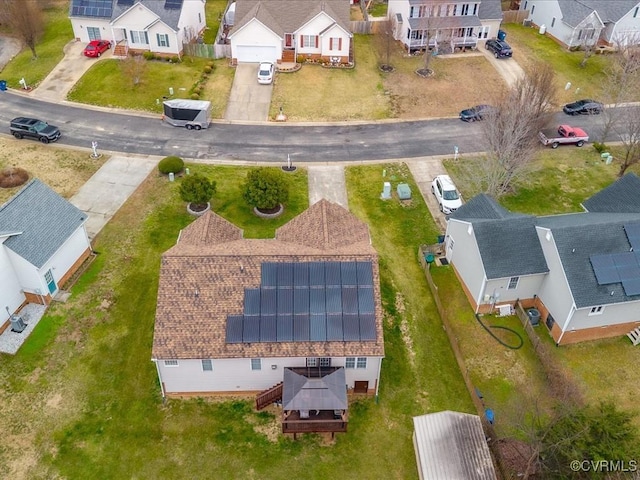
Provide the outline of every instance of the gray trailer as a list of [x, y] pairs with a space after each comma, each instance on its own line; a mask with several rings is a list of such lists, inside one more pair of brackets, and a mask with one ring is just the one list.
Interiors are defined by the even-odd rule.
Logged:
[[199, 130], [203, 128], [208, 128], [210, 122], [211, 106], [210, 101], [182, 99], [172, 99], [163, 102], [163, 107], [164, 113], [162, 118], [166, 122], [174, 126], [185, 127], [190, 130], [192, 129]]

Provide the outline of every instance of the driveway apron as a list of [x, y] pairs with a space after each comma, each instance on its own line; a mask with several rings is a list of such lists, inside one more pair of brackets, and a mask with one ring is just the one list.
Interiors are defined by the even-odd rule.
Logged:
[[344, 166], [340, 165], [308, 165], [308, 181], [309, 205], [313, 205], [323, 198], [340, 205], [348, 209], [348, 201], [346, 189]]
[[273, 84], [265, 85], [258, 84], [257, 79], [258, 67], [259, 63], [241, 63], [237, 65], [233, 83], [228, 101], [224, 119], [231, 121], [250, 121], [263, 122], [268, 120]]

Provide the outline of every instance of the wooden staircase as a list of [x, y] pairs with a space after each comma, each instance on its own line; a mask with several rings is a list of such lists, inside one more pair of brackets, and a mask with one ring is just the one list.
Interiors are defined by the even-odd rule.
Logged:
[[283, 50], [282, 54], [282, 58], [281, 62], [284, 63], [296, 63], [295, 52], [295, 50]]
[[114, 49], [113, 54], [114, 57], [127, 57], [128, 55], [128, 45], [124, 42], [119, 42], [115, 45]]
[[256, 410], [260, 411], [267, 406], [277, 401], [282, 401], [283, 387], [283, 382], [281, 382], [258, 394], [256, 398]]

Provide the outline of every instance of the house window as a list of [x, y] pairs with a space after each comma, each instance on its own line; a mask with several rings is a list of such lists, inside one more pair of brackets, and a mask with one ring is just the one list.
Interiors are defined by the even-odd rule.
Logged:
[[165, 360], [164, 362], [164, 366], [167, 367], [178, 367], [178, 360]]
[[589, 315], [599, 315], [603, 313], [604, 307], [602, 306], [591, 307]]
[[554, 27], [556, 19], [556, 17], [554, 17], [552, 18], [551, 27]]
[[367, 358], [365, 357], [358, 357], [357, 360], [357, 368], [360, 369], [366, 369], [367, 367]]
[[201, 360], [202, 364], [202, 370], [205, 371], [213, 371], [213, 363], [211, 359], [203, 359]]
[[148, 35], [146, 31], [135, 31], [131, 30], [130, 33], [132, 43], [140, 44], [144, 44], [148, 45], [149, 44]]
[[488, 26], [482, 26], [480, 29], [479, 33], [478, 35], [479, 39], [484, 39], [488, 38], [489, 35], [489, 31], [490, 27]]
[[157, 34], [157, 43], [159, 47], [169, 47], [169, 39], [168, 34]]
[[301, 35], [301, 45], [303, 48], [306, 47], [310, 47], [314, 48], [317, 47], [317, 36], [309, 35]]
[[341, 50], [342, 46], [342, 39], [340, 38], [330, 38], [330, 50], [334, 51], [335, 50]]
[[450, 236], [449, 238], [448, 249], [451, 253], [453, 251], [455, 243], [453, 239]]
[[309, 367], [317, 367], [318, 365], [318, 358], [307, 358], [306, 361], [306, 366]]
[[330, 367], [331, 365], [331, 358], [321, 358], [319, 359], [320, 365], [320, 367]]
[[202, 23], [202, 19], [200, 11], [198, 14], [198, 22], [201, 23]]
[[528, 2], [526, 1], [525, 0], [524, 7], [523, 9], [526, 10], [527, 8], [527, 6]]
[[518, 285], [519, 281], [519, 277], [511, 277], [509, 281], [508, 288], [509, 289], [516, 289]]
[[257, 358], [258, 359], [251, 359], [251, 370], [256, 371], [262, 370], [261, 369], [261, 359]]
[[355, 357], [347, 357], [345, 363], [345, 368], [351, 369], [355, 368], [355, 364], [356, 360]]

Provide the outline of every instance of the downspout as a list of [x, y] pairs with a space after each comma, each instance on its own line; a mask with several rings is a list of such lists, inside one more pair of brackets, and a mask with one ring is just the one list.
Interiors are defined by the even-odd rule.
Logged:
[[480, 295], [478, 299], [476, 299], [476, 305], [475, 312], [473, 312], [477, 314], [479, 312], [479, 308], [481, 300], [484, 298], [484, 294], [487, 282], [486, 275], [483, 275], [482, 285], [481, 286]]
[[375, 398], [376, 404], [378, 403], [379, 385], [380, 380], [381, 366], [383, 358], [384, 357], [380, 357], [379, 360], [378, 372], [376, 382], [376, 387]]
[[150, 360], [155, 364], [158, 375], [161, 390], [161, 394], [163, 398], [163, 402], [166, 398], [166, 395], [164, 389], [163, 383], [160, 371], [158, 364], [158, 360], [153, 358]]
[[556, 344], [556, 345], [560, 345], [562, 339], [565, 333], [568, 328], [570, 322], [576, 310], [575, 303], [574, 303], [570, 311], [565, 324], [562, 329], [561, 335], [560, 336]]

